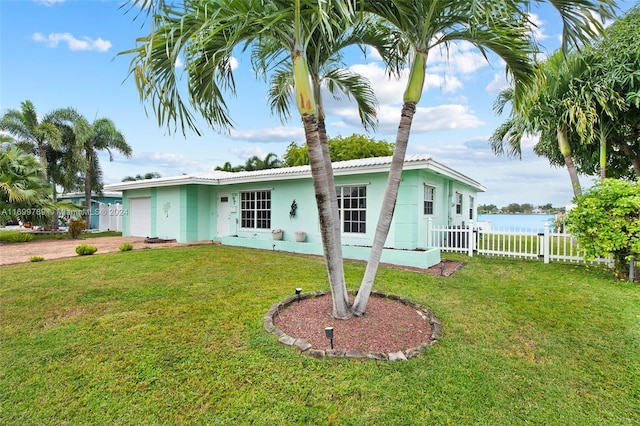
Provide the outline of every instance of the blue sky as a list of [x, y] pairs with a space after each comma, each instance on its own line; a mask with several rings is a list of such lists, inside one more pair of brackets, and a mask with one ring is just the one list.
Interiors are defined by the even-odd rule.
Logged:
[[[282, 157], [290, 142], [304, 143], [302, 127], [297, 117], [284, 124], [270, 113], [267, 97], [267, 84], [256, 79], [247, 56], [236, 56], [235, 76], [238, 87], [238, 97], [228, 99], [235, 128], [227, 135], [203, 127], [203, 136], [172, 134], [159, 127], [155, 116], [146, 114], [132, 78], [127, 78], [131, 57], [118, 53], [135, 47], [136, 38], [149, 34], [141, 20], [134, 21], [132, 13], [125, 14], [120, 0], [1, 0], [0, 5], [0, 112], [19, 107], [22, 101], [30, 99], [41, 115], [58, 108], [73, 107], [89, 119], [104, 117], [111, 119], [125, 136], [134, 151], [130, 159], [117, 155], [112, 163], [105, 154], [101, 159], [106, 183], [118, 182], [125, 176], [157, 171], [164, 177], [208, 171], [229, 161], [236, 166], [255, 154], [262, 158], [271, 151]], [[496, 95], [505, 85], [503, 64], [493, 58], [488, 64], [475, 49], [463, 44], [455, 47], [450, 53], [449, 62], [437, 53], [429, 57], [427, 83], [415, 117], [408, 150], [408, 154], [429, 154], [436, 160], [478, 181], [488, 189], [478, 196], [478, 204], [494, 204], [500, 207], [513, 203], [569, 205], [572, 193], [567, 170], [550, 167], [545, 159], [536, 157], [531, 148], [535, 141], [531, 140], [523, 148], [522, 161], [493, 155], [487, 142], [488, 137], [505, 118], [495, 116], [492, 107]], [[394, 142], [405, 82], [387, 79], [382, 65], [374, 55], [363, 56], [358, 52], [349, 56], [348, 63], [352, 69], [370, 79], [380, 103], [378, 130], [368, 136]], [[364, 134], [354, 106], [346, 101], [337, 102], [325, 96], [329, 136]], [[561, 27], [556, 12], [542, 8], [533, 10], [537, 36], [549, 53], [559, 46]], [[622, 8], [627, 10], [633, 3], [623, 1]], [[590, 184], [590, 178], [582, 177], [583, 186]]]

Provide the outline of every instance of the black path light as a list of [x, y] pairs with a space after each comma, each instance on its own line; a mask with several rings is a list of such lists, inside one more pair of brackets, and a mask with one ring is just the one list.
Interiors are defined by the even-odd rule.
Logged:
[[302, 291], [302, 288], [296, 288], [295, 291], [295, 293], [297, 297], [297, 300], [299, 303], [300, 299], [300, 295]]
[[334, 331], [334, 327], [326, 327], [325, 329], [325, 333], [326, 337], [330, 340], [330, 346], [333, 351], [334, 348], [333, 343]]

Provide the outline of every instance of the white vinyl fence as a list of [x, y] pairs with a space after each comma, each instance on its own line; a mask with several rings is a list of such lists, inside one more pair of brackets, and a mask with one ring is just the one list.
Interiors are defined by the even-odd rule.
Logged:
[[99, 231], [111, 231], [122, 232], [122, 217], [123, 213], [122, 204], [117, 203], [115, 204], [110, 204], [100, 203], [98, 208], [99, 220]]
[[[466, 253], [470, 256], [481, 255], [536, 259], [543, 260], [545, 264], [551, 261], [576, 262], [587, 262], [581, 255], [576, 241], [570, 234], [551, 232], [549, 225], [545, 225], [544, 232], [524, 229], [520, 230], [493, 230], [481, 224], [474, 224], [472, 220], [468, 225], [460, 226], [436, 226], [429, 220], [427, 225], [428, 247], [436, 247], [445, 252], [459, 252]], [[606, 259], [599, 259], [594, 262], [610, 262]]]

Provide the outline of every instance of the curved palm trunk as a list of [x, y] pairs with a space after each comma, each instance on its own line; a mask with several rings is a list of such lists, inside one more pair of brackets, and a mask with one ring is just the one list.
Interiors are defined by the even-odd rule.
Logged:
[[309, 155], [313, 183], [319, 217], [320, 226], [323, 249], [333, 301], [332, 315], [337, 319], [349, 319], [352, 315], [349, 308], [349, 303], [344, 276], [341, 247], [335, 233], [336, 228], [331, 206], [331, 198], [335, 196], [335, 190], [329, 187], [328, 182], [327, 171], [322, 153], [322, 149], [319, 136], [317, 121], [314, 114], [306, 114], [302, 117], [304, 125], [305, 134]]
[[323, 109], [321, 105], [320, 96], [319, 83], [316, 88], [316, 94], [318, 113], [318, 129], [324, 164], [327, 172], [327, 184], [332, 194], [330, 201], [331, 213], [334, 221], [336, 242], [339, 246], [340, 253], [340, 257], [342, 260], [341, 226], [339, 214], [339, 210], [335, 188], [336, 186], [333, 172], [332, 163], [328, 147], [328, 139], [326, 129]]
[[567, 168], [569, 173], [574, 195], [575, 196], [581, 195], [581, 188], [576, 168], [571, 155], [571, 150], [570, 146], [568, 142], [566, 131], [561, 126], [557, 126], [557, 136], [560, 152], [563, 154]]
[[398, 131], [387, 184], [371, 250], [362, 282], [352, 308], [354, 315], [360, 316], [364, 314], [378, 269], [382, 253], [390, 228], [394, 212], [402, 175], [403, 166], [413, 118], [416, 108], [416, 102], [405, 102], [402, 111], [401, 119]]
[[417, 104], [421, 97], [426, 75], [427, 52], [417, 52], [414, 58], [408, 82], [404, 94], [404, 101], [399, 125], [387, 184], [371, 250], [364, 276], [352, 308], [353, 315], [364, 316], [373, 285], [393, 217], [399, 189], [406, 151], [408, 144], [411, 127]]

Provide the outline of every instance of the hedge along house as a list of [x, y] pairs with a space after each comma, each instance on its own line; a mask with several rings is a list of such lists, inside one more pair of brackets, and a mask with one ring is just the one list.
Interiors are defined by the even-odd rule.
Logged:
[[[123, 191], [123, 235], [177, 240], [181, 242], [212, 240], [228, 245], [322, 255], [319, 221], [309, 165], [293, 167], [241, 172], [214, 171], [209, 173], [120, 183], [104, 186], [110, 191]], [[479, 183], [435, 161], [428, 155], [406, 157], [393, 221], [381, 262], [427, 268], [440, 262], [440, 250], [428, 247], [427, 225], [430, 221], [433, 225], [458, 226], [476, 218], [476, 195], [486, 189]], [[379, 157], [333, 163], [340, 214], [344, 258], [366, 260], [373, 240], [392, 157]], [[283, 231], [281, 240], [276, 240], [273, 231], [279, 229]], [[295, 241], [300, 234], [304, 233], [304, 242]]]

